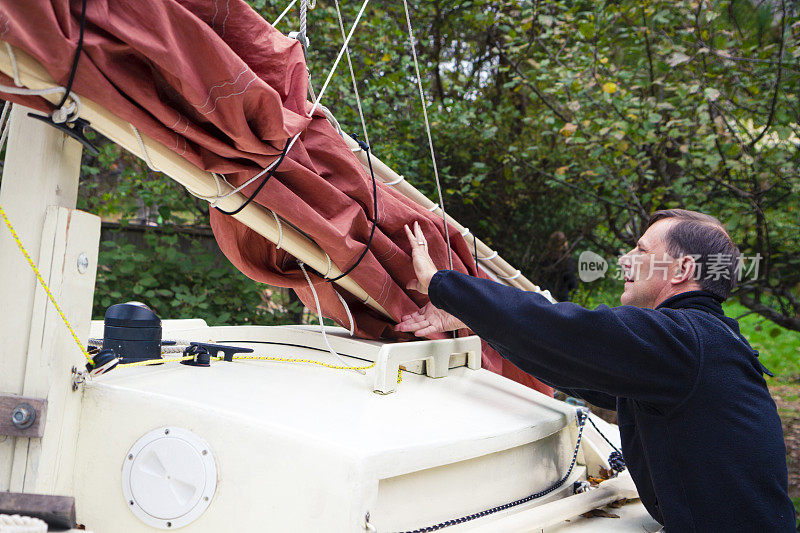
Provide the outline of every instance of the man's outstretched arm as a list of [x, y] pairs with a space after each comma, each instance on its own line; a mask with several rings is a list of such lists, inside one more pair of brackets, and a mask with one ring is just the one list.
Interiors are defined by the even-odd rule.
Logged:
[[699, 370], [700, 346], [692, 327], [683, 316], [672, 317], [658, 311], [627, 306], [612, 308], [602, 305], [592, 311], [571, 303], [552, 304], [541, 295], [452, 271], [441, 270], [432, 276], [428, 290], [433, 306], [457, 318], [521, 369], [558, 387], [594, 390], [664, 406], [675, 405], [687, 395], [694, 385]]

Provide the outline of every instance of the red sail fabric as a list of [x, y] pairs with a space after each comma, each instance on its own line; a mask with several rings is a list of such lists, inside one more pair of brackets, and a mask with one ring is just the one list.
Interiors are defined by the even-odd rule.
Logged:
[[[319, 109], [309, 116], [312, 106], [307, 97], [307, 72], [301, 44], [276, 30], [241, 0], [90, 0], [87, 5], [83, 49], [72, 89], [78, 94], [97, 102], [203, 170], [219, 173], [235, 186], [243, 183], [277, 159], [288, 139], [299, 133], [299, 138], [254, 200], [300, 229], [320, 245], [343, 272], [352, 265], [367, 245], [373, 218], [378, 224], [367, 255], [349, 275], [397, 320], [427, 302], [427, 297], [403, 288], [414, 276], [403, 224], [420, 221], [436, 265], [447, 267], [448, 258], [441, 218], [423, 209], [388, 186], [378, 183], [378, 211], [373, 213], [372, 183], [369, 175]], [[0, 4], [0, 39], [31, 54], [61, 84], [66, 85], [79, 36], [81, 0], [6, 0]], [[308, 307], [315, 309], [313, 297], [295, 259], [233, 218], [212, 209], [211, 224], [222, 251], [237, 268], [256, 281], [293, 288]], [[369, 338], [398, 337], [390, 322], [316, 273], [310, 273], [325, 315], [349, 329], [349, 317], [334, 291], [338, 289], [352, 311], [357, 335]], [[450, 227], [453, 269], [476, 275], [474, 263], [464, 239]], [[2, 94], [3, 98], [45, 111], [53, 107], [40, 98]], [[484, 362], [497, 371], [499, 357], [495, 353]], [[503, 373], [524, 382], [527, 376], [517, 370]], [[260, 178], [242, 191], [248, 197], [261, 182]], [[13, 85], [13, 81], [0, 74], [0, 84]]]

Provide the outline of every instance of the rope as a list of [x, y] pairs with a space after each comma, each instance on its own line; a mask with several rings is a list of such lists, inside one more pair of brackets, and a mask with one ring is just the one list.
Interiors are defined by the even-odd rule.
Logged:
[[[372, 182], [373, 194], [373, 217], [369, 237], [361, 253], [354, 263], [342, 273], [334, 278], [327, 279], [327, 272], [325, 276], [327, 282], [334, 282], [346, 276], [356, 268], [364, 258], [369, 250], [377, 227], [378, 207], [378, 199], [377, 182], [372, 165], [369, 153], [370, 149], [368, 145], [360, 142], [361, 146], [367, 153], [368, 164]], [[355, 134], [354, 136], [358, 143], [358, 138]]]
[[19, 77], [19, 69], [16, 57], [11, 46], [8, 42], [4, 42], [5, 46], [12, 63], [13, 81], [17, 87], [23, 87]]
[[307, 20], [308, 0], [301, 0], [300, 7], [300, 18], [299, 36], [301, 37], [300, 41], [303, 47], [305, 53], [308, 44], [307, 35]]
[[412, 27], [407, 0], [403, 0], [410, 42], [415, 68], [417, 81], [428, 141], [431, 155], [435, 178], [439, 199], [439, 203], [442, 207], [442, 218], [446, 239], [450, 269], [453, 269], [452, 251], [449, 236], [449, 229], [446, 216], [443, 197], [438, 170], [436, 162], [431, 130], [429, 122], [420, 73]]
[[193, 354], [188, 356], [178, 357], [165, 358], [161, 359], [151, 359], [129, 363], [119, 364], [116, 366], [123, 367], [135, 367], [150, 366], [160, 364], [184, 361], [194, 359]]
[[[363, 366], [335, 365], [316, 360], [253, 355], [234, 355], [233, 360], [246, 360], [261, 361], [294, 364], [305, 364], [318, 366], [334, 370], [353, 370], [362, 373], [375, 367], [375, 363]], [[177, 357], [161, 359], [155, 359], [117, 365], [120, 367], [136, 367], [151, 366], [169, 363], [179, 362], [193, 359], [195, 356], [186, 356], [182, 357]], [[407, 370], [403, 367], [399, 367], [397, 382], [398, 384], [402, 382], [402, 371]], [[215, 361], [222, 361], [223, 357], [212, 357], [211, 359]]]
[[[270, 171], [280, 163], [285, 155], [290, 151], [296, 141], [303, 131], [297, 133], [289, 140], [281, 155], [264, 169], [249, 179], [239, 186], [227, 193], [214, 198], [203, 198], [210, 202], [212, 207], [219, 209], [217, 205], [220, 201], [229, 197], [239, 192], [263, 175]], [[326, 89], [334, 74], [344, 52], [370, 0], [365, 0], [352, 26], [343, 46], [340, 50], [321, 90], [317, 96], [310, 112], [308, 116], [313, 116], [314, 111], [319, 107], [319, 103]], [[0, 85], [0, 93], [4, 90]], [[238, 210], [231, 213], [238, 213]]]
[[347, 47], [362, 16], [364, 11], [370, 0], [364, 0], [364, 1], [348, 34], [341, 49], [340, 50], [315, 102], [309, 115], [313, 115], [321, 100], [323, 95], [329, 84], [336, 69], [337, 68], [342, 56], [347, 49]]
[[405, 180], [405, 177], [401, 175], [398, 178], [390, 182], [384, 182], [385, 185], [393, 186], [396, 185]]
[[319, 300], [315, 289], [302, 261], [298, 261], [298, 265], [302, 271], [305, 278], [312, 292], [316, 304], [317, 314], [323, 339], [330, 353], [340, 361], [347, 368], [363, 373], [363, 371], [355, 367], [350, 367], [344, 360], [331, 346], [328, 340], [322, 314]]
[[74, 82], [80, 57], [82, 52], [86, 20], [86, 14], [87, 0], [82, 0], [82, 5], [81, 9], [79, 33], [79, 38], [74, 55], [68, 80], [65, 90], [65, 93], [59, 103], [55, 106], [57, 111], [61, 110], [67, 100], [73, 84]]
[[45, 533], [49, 530], [46, 522], [38, 518], [18, 515], [0, 514], [0, 532], [5, 533]]
[[[285, 358], [272, 356], [252, 355], [233, 355], [233, 360], [245, 360], [262, 361], [295, 364], [305, 364], [318, 366], [334, 370], [350, 370], [362, 373], [375, 367], [374, 362], [368, 365], [359, 366], [341, 365], [335, 365], [316, 360], [309, 359]], [[180, 362], [194, 359], [194, 355], [188, 355], [188, 356], [153, 359], [130, 363], [118, 364], [119, 367], [130, 368], [150, 366]], [[400, 366], [398, 370], [397, 384], [402, 382], [402, 371], [406, 370], [404, 366]], [[222, 361], [224, 357], [210, 357], [214, 361]], [[93, 344], [103, 341], [96, 339], [90, 339], [90, 343]], [[228, 342], [237, 342], [246, 343], [254, 341], [225, 341]], [[186, 342], [188, 347], [190, 341], [175, 341], [178, 342]]]
[[52, 94], [63, 93], [62, 102], [68, 98], [72, 101], [69, 107], [65, 109], [61, 109], [61, 113], [54, 113], [53, 122], [71, 122], [78, 118], [80, 114], [81, 104], [80, 98], [65, 87], [57, 86], [49, 88], [35, 90], [24, 87], [19, 78], [19, 69], [16, 57], [12, 47], [7, 42], [5, 43], [11, 62], [15, 87], [0, 85], [0, 92], [26, 96], [43, 96]]
[[2, 111], [2, 115], [0, 115], [0, 128], [2, 128], [0, 135], [0, 152], [2, 149], [5, 144], [10, 128], [10, 116], [7, 117], [9, 111], [11, 106], [10, 102], [6, 101]]
[[[129, 124], [138, 142], [143, 155], [143, 157], [148, 167], [151, 170], [155, 172], [162, 172], [157, 168], [156, 168], [149, 156], [149, 154], [141, 136], [137, 128], [130, 124]], [[217, 181], [218, 187], [219, 189], [219, 185]]]
[[45, 291], [46, 295], [57, 311], [59, 315], [69, 331], [73, 339], [86, 359], [93, 365], [94, 361], [78, 337], [66, 316], [58, 304], [49, 287], [42, 276], [38, 268], [28, 252], [0, 204], [0, 215], [11, 233], [15, 242], [32, 269], [38, 281]]
[[321, 105], [320, 108], [325, 115], [329, 122], [333, 125], [337, 132], [341, 137], [344, 137], [344, 134], [339, 123], [335, 117], [327, 107]]
[[[345, 43], [345, 51], [350, 74], [356, 99], [357, 107], [361, 123], [364, 136], [364, 140], [367, 146], [371, 147], [372, 146], [369, 139], [366, 126], [360, 97], [349, 50], [349, 46]], [[343, 38], [345, 38], [345, 31], [341, 14], [340, 7], [338, 0], [334, 0], [338, 19], [339, 27]], [[370, 157], [369, 152], [366, 157]]]
[[330, 364], [315, 360], [306, 359], [284, 358], [268, 356], [248, 355], [235, 355], [232, 357], [236, 360], [249, 360], [266, 361], [286, 363], [309, 364], [323, 367], [335, 370], [353, 370], [361, 373], [374, 367], [375, 363], [369, 365], [356, 367], [350, 366], [345, 363], [344, 366]]
[[276, 250], [281, 249], [283, 237], [283, 230], [282, 225], [278, 216], [274, 211], [270, 210], [270, 212], [273, 216], [279, 231], [279, 236], [278, 241], [276, 245]]
[[284, 10], [272, 24], [274, 28], [292, 8], [295, 4], [296, 4], [297, 0], [292, 0], [289, 4]]
[[409, 531], [403, 533], [422, 533], [439, 530], [450, 526], [459, 524], [470, 521], [508, 509], [547, 495], [564, 485], [574, 469], [580, 447], [587, 414], [580, 410], [577, 412], [577, 421], [579, 430], [576, 443], [569, 468], [564, 476], [548, 488], [512, 502], [501, 505], [469, 515], [454, 519], [445, 521], [434, 525]]
[[334, 292], [343, 306], [345, 310], [349, 320], [350, 325], [349, 332], [351, 338], [354, 334], [354, 330], [355, 326], [353, 318], [348, 305], [341, 295], [334, 288]]
[[[220, 177], [225, 183], [229, 183], [225, 179], [216, 173], [211, 172], [211, 174], [215, 181], [217, 189], [217, 193], [216, 197], [218, 197], [222, 194], [222, 190], [220, 182]], [[216, 196], [208, 196], [202, 195], [192, 190], [191, 188], [184, 186], [189, 193], [197, 198], [208, 201], [212, 200]]]
[[[211, 205], [222, 213], [231, 216], [238, 214], [240, 212], [252, 202], [264, 186], [273, 175], [274, 172], [284, 159], [290, 148], [297, 136], [292, 139], [288, 139], [283, 150], [278, 158], [270, 167], [264, 178], [258, 186], [244, 202], [237, 208], [231, 211], [225, 211], [217, 206], [218, 201], [216, 201]], [[226, 195], [226, 197], [230, 196], [234, 191]], [[247, 181], [247, 183], [253, 182], [253, 179]], [[264, 174], [263, 170], [259, 175]]]

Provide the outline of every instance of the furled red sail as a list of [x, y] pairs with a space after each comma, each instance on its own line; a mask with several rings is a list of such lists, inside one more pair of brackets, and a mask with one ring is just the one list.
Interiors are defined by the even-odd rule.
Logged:
[[[254, 199], [314, 239], [343, 272], [352, 266], [367, 245], [373, 220], [378, 223], [367, 254], [349, 275], [396, 320], [427, 302], [425, 296], [403, 289], [414, 276], [403, 225], [418, 219], [426, 235], [434, 262], [444, 268], [448, 262], [442, 219], [378, 182], [378, 210], [373, 213], [372, 180], [319, 108], [309, 117], [312, 106], [307, 99], [307, 72], [301, 44], [275, 30], [242, 0], [91, 0], [87, 4], [83, 49], [71, 90], [102, 105], [203, 170], [222, 174], [233, 186], [243, 183], [279, 158], [289, 138], [301, 134]], [[5, 0], [0, 6], [0, 39], [31, 54], [60, 84], [67, 84], [79, 36], [81, 0]], [[314, 309], [314, 300], [295, 259], [232, 217], [211, 209], [211, 224], [222, 251], [237, 268], [256, 281], [293, 288], [307, 306]], [[348, 294], [342, 294], [354, 316], [356, 333], [363, 337], [396, 336], [391, 323]], [[349, 319], [331, 284], [318, 275], [311, 276], [325, 314], [349, 329]], [[475, 266], [464, 239], [451, 227], [453, 269], [476, 275]], [[38, 97], [0, 94], [3, 98], [48, 112], [53, 106]], [[502, 371], [498, 354], [491, 355], [488, 367], [521, 381], [527, 377], [519, 371]], [[248, 196], [261, 184], [261, 177], [241, 191]], [[12, 85], [14, 81], [0, 74], [0, 84]]]

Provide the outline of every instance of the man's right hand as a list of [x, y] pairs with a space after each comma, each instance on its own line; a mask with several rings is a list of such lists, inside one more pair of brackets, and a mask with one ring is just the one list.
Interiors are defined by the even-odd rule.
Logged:
[[431, 334], [449, 331], [453, 331], [467, 327], [465, 324], [452, 315], [436, 307], [430, 302], [416, 312], [402, 317], [402, 321], [396, 326], [395, 330], [406, 332], [412, 332], [417, 336], [423, 337]]

